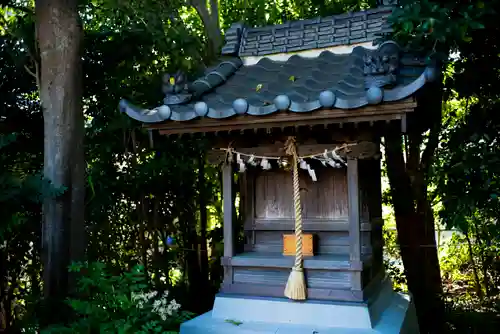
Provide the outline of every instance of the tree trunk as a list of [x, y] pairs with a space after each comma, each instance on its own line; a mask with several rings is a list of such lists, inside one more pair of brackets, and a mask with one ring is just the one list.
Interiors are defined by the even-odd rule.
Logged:
[[385, 146], [387, 170], [391, 188], [391, 195], [395, 214], [400, 252], [403, 262], [409, 290], [415, 302], [421, 333], [439, 333], [442, 325], [443, 305], [441, 298], [442, 287], [435, 235], [434, 221], [432, 215], [432, 210], [426, 198], [427, 186], [423, 170], [418, 162], [411, 167], [412, 155], [419, 157], [418, 140], [410, 144], [415, 151], [410, 153], [407, 166], [404, 159], [400, 133], [389, 133], [385, 138]]
[[84, 135], [84, 123], [82, 107], [82, 66], [81, 62], [82, 42], [82, 31], [77, 8], [78, 0], [36, 0], [36, 14], [38, 41], [40, 51], [41, 71], [40, 94], [44, 119], [44, 175], [55, 187], [66, 189], [62, 195], [45, 198], [42, 236], [44, 295], [49, 303], [47, 315], [49, 323], [59, 314], [54, 307], [63, 301], [73, 285], [73, 281], [68, 274], [67, 268], [71, 261], [82, 259], [85, 250], [83, 209], [84, 205], [84, 181], [85, 165], [83, 139]]
[[209, 2], [205, 0], [189, 0], [188, 3], [195, 8], [201, 19], [202, 20], [207, 41], [207, 49], [205, 63], [209, 64], [211, 62], [218, 56], [223, 43], [223, 38], [220, 27], [220, 23], [218, 9], [218, 0], [209, 0]]

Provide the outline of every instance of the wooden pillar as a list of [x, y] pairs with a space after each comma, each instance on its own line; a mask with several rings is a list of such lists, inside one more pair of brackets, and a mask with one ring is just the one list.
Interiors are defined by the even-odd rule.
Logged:
[[256, 233], [254, 224], [255, 218], [254, 200], [255, 194], [255, 173], [247, 170], [242, 178], [242, 181], [240, 191], [240, 200], [243, 205], [243, 211], [242, 209], [244, 228], [246, 240], [244, 247], [245, 252], [254, 250], [255, 242], [255, 233]]
[[234, 190], [233, 166], [230, 162], [224, 164], [222, 169], [223, 201], [223, 227], [224, 249], [224, 256], [223, 260], [224, 270], [224, 284], [232, 284], [233, 278], [233, 272], [231, 264], [231, 258], [235, 255], [234, 240], [234, 214], [235, 210], [234, 201]]
[[[360, 213], [359, 196], [359, 189], [358, 160], [350, 158], [347, 162], [348, 201], [349, 231], [350, 261], [353, 262], [360, 263], [361, 261]], [[361, 271], [353, 271], [351, 281], [352, 290], [361, 291], [362, 287], [361, 276]]]

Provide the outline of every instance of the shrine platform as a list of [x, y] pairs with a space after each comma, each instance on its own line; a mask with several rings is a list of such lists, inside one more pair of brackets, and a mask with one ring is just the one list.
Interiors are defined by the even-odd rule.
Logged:
[[377, 333], [392, 334], [419, 334], [414, 306], [409, 296], [393, 292], [391, 285], [386, 285], [377, 298], [371, 303], [325, 302], [314, 301], [295, 302], [282, 298], [271, 298], [240, 296], [232, 296], [217, 295], [213, 310], [182, 324], [180, 334], [268, 334], [373, 334]]

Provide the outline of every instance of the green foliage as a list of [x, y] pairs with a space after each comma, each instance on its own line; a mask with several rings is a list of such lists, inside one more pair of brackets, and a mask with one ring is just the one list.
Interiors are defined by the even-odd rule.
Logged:
[[470, 262], [470, 256], [466, 241], [463, 235], [456, 233], [454, 233], [451, 239], [448, 243], [441, 259], [441, 267], [446, 290], [448, 293], [464, 295], [469, 297], [475, 294], [475, 287], [473, 286], [475, 281], [472, 265]]
[[[469, 96], [457, 101], [450, 102], [448, 108], [448, 115], [445, 120], [447, 127], [443, 130], [435, 168], [435, 182], [437, 186], [436, 190], [443, 203], [440, 213], [444, 224], [449, 227], [456, 227], [465, 232], [470, 231], [470, 225], [474, 223], [489, 224], [489, 232], [496, 233], [500, 232], [494, 225], [499, 212], [500, 177], [500, 152], [497, 143], [499, 139], [500, 119], [493, 111], [498, 107], [498, 102], [490, 99], [490, 94], [486, 91], [487, 97], [475, 97]], [[461, 87], [457, 85], [457, 90], [461, 91]], [[457, 93], [452, 97], [457, 98]]]
[[395, 32], [393, 38], [399, 41], [402, 45], [414, 50], [419, 50], [427, 52], [431, 50], [434, 56], [442, 60], [446, 60], [451, 52], [457, 51], [461, 41], [471, 41], [470, 32], [475, 29], [483, 29], [484, 25], [481, 22], [483, 15], [491, 9], [482, 1], [451, 1], [447, 2], [426, 0], [415, 1], [411, 0], [403, 0], [401, 6], [394, 11], [390, 19]]
[[41, 271], [39, 247], [40, 239], [41, 203], [45, 195], [53, 195], [50, 185], [41, 178], [43, 141], [43, 125], [39, 106], [33, 96], [36, 89], [35, 81], [23, 67], [26, 60], [26, 54], [20, 51], [21, 46], [12, 35], [0, 35], [0, 76], [2, 80], [0, 87], [0, 303], [3, 307], [0, 328], [15, 332], [17, 324], [31, 309], [27, 296], [33, 296], [35, 300], [40, 298], [40, 281]]
[[[500, 301], [497, 291], [490, 291], [492, 287], [498, 286], [498, 278], [500, 274], [500, 267], [497, 259], [496, 269], [485, 267], [483, 261], [484, 243], [473, 240], [470, 245], [466, 235], [459, 233], [454, 233], [444, 250], [441, 260], [441, 266], [443, 274], [443, 281], [445, 292], [445, 298], [448, 308], [448, 321], [451, 332], [458, 333], [494, 333], [499, 324]], [[493, 278], [496, 282], [488, 283], [489, 278]]]
[[8, 235], [10, 235], [27, 220], [23, 213], [23, 209], [15, 204], [25, 201], [40, 204], [44, 198], [63, 195], [65, 187], [55, 187], [39, 173], [31, 175], [26, 175], [15, 168], [15, 165], [11, 165], [11, 161], [10, 156], [4, 153], [8, 146], [14, 144], [16, 140], [16, 133], [9, 134], [0, 134], [0, 214], [4, 221], [0, 228], [0, 244], [3, 244]]
[[496, 1], [484, 2], [487, 13], [482, 17], [483, 31], [471, 31], [471, 39], [458, 43], [461, 55], [453, 65], [451, 75], [445, 84], [450, 92], [446, 110], [445, 125], [441, 135], [441, 143], [436, 155], [435, 174], [436, 194], [443, 204], [439, 213], [443, 224], [449, 228], [455, 228], [462, 232], [452, 239], [448, 253], [442, 260], [445, 286], [455, 306], [468, 312], [473, 309], [480, 309], [484, 312], [499, 311], [495, 297], [498, 293], [499, 279], [499, 250], [500, 230], [498, 223], [500, 204], [498, 197], [500, 190], [499, 178], [500, 174], [499, 164], [500, 152], [498, 148], [500, 124], [498, 113], [499, 104], [498, 75], [500, 68], [498, 34], [500, 27], [497, 14], [500, 9], [500, 3]]
[[349, 11], [357, 11], [375, 6], [375, 0], [345, 0], [341, 1], [331, 0], [280, 0], [272, 2], [265, 0], [255, 0], [251, 1], [243, 0], [221, 0], [220, 5], [223, 25], [226, 29], [232, 22], [244, 22], [250, 26], [259, 26], [283, 23], [287, 21], [311, 18], [321, 16], [326, 16], [343, 13]]
[[179, 324], [191, 317], [191, 313], [180, 310], [180, 305], [173, 299], [169, 299], [168, 291], [159, 292], [155, 290], [145, 292], [149, 288], [144, 270], [141, 266], [134, 266], [130, 271], [115, 275], [110, 274], [104, 263], [96, 262], [90, 264], [76, 263], [70, 267], [70, 272], [83, 274], [78, 278], [78, 291], [75, 297], [69, 299], [68, 303], [75, 314], [75, 320], [66, 325], [55, 325], [41, 332], [47, 334], [54, 333], [117, 333], [121, 334], [132, 333], [177, 333]]
[[395, 229], [391, 229], [384, 226], [383, 232], [384, 244], [384, 263], [387, 274], [391, 277], [394, 289], [397, 291], [407, 292], [406, 279], [404, 273], [404, 268], [399, 252], [399, 248], [397, 240], [397, 234]]

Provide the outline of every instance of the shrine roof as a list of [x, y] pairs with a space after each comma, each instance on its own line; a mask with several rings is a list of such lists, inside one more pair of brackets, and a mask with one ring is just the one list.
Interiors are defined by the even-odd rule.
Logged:
[[[374, 10], [339, 15], [321, 19], [291, 22], [284, 25], [248, 29], [235, 24], [226, 35], [226, 44], [222, 53], [227, 56], [214, 67], [206, 71], [203, 76], [187, 84], [182, 74], [164, 77], [164, 105], [150, 110], [135, 107], [123, 99], [120, 103], [120, 110], [136, 120], [146, 123], [159, 123], [169, 121], [187, 121], [206, 118], [221, 120], [241, 115], [264, 116], [281, 111], [296, 113], [306, 113], [321, 109], [356, 109], [364, 106], [404, 100], [411, 96], [428, 82], [436, 79], [438, 72], [436, 67], [425, 62], [423, 58], [404, 51], [393, 41], [386, 41], [376, 46], [369, 43], [350, 45], [341, 49], [324, 47], [371, 41], [379, 34], [387, 31], [386, 17], [390, 14], [390, 7], [380, 7]], [[316, 42], [308, 44], [307, 37], [313, 29]], [[283, 45], [278, 48], [278, 40], [282, 34], [287, 36]], [[296, 49], [291, 40], [300, 40], [302, 49]], [[322, 36], [328, 36], [328, 44], [321, 44]], [[300, 38], [296, 39], [294, 33], [301, 30]]]

